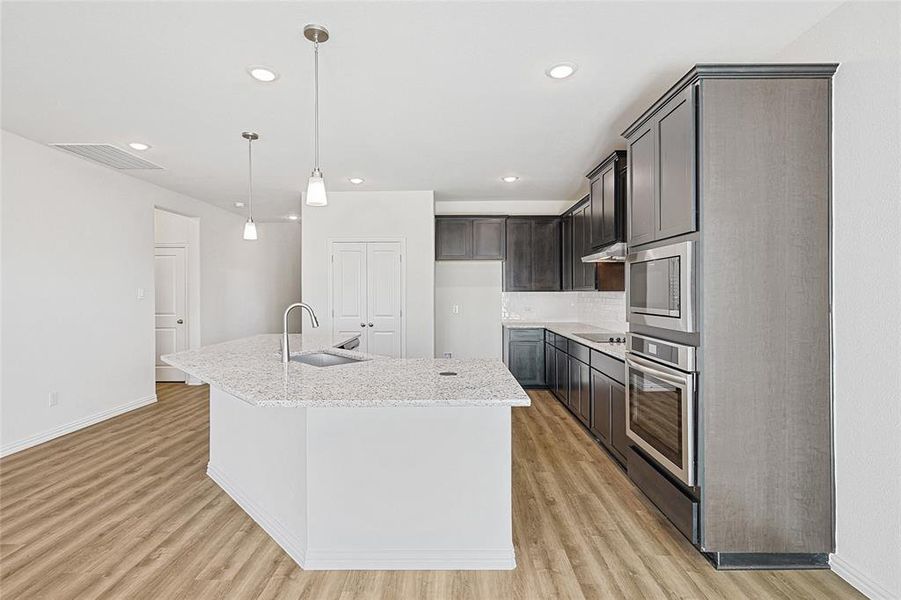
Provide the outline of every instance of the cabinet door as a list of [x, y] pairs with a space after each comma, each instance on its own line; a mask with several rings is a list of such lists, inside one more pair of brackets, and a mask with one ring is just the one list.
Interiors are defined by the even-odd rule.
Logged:
[[505, 218], [477, 218], [472, 220], [472, 258], [479, 260], [502, 260], [505, 255]]
[[590, 227], [591, 223], [590, 218], [590, 205], [586, 204], [582, 212], [583, 244], [579, 258], [578, 265], [580, 265], [582, 270], [582, 290], [596, 290], [596, 263], [583, 263], [580, 257], [591, 253], [590, 240]]
[[589, 217], [590, 221], [589, 234], [589, 245], [593, 248], [598, 248], [604, 246], [604, 213], [605, 209], [604, 205], [602, 181], [602, 174], [597, 174], [589, 181], [590, 193], [590, 198]]
[[532, 289], [532, 267], [531, 263], [532, 247], [531, 239], [532, 235], [532, 228], [531, 219], [511, 218], [506, 221], [506, 259], [504, 263], [504, 289], [508, 291], [528, 291]]
[[466, 260], [472, 258], [472, 245], [473, 223], [472, 219], [464, 218], [436, 218], [435, 224], [436, 232], [436, 260]]
[[627, 143], [628, 149], [628, 242], [630, 246], [637, 245], [653, 241], [656, 235], [655, 152], [654, 121], [635, 133]]
[[557, 397], [563, 403], [568, 405], [569, 401], [570, 384], [569, 361], [568, 355], [563, 351], [559, 349], [555, 349], [556, 363], [556, 372], [557, 370], [556, 381]]
[[625, 462], [629, 445], [626, 433], [626, 402], [625, 389], [621, 384], [609, 379], [610, 386], [611, 428], [610, 437], [612, 448], [619, 454], [621, 459]]
[[571, 361], [578, 365], [577, 373], [578, 375], [579, 400], [576, 409], [576, 413], [580, 420], [587, 426], [590, 422], [591, 406], [590, 383], [590, 369], [588, 365], [579, 361], [573, 360]]
[[590, 206], [587, 204], [573, 213], [574, 218], [573, 223], [573, 290], [595, 290], [595, 263], [583, 263], [580, 257], [591, 252], [589, 247], [590, 227]]
[[617, 161], [613, 161], [599, 176], [599, 185], [601, 193], [603, 214], [600, 224], [600, 232], [598, 246], [604, 246], [616, 242], [619, 238], [620, 233], [619, 228], [618, 211], [616, 194], [617, 172]]
[[571, 258], [573, 266], [573, 289], [578, 290], [584, 288], [584, 283], [583, 278], [584, 272], [581, 261], [581, 251], [584, 245], [584, 229], [583, 225], [584, 209], [578, 209], [572, 213], [572, 226], [573, 228]]
[[660, 116], [656, 121], [657, 153], [658, 157], [657, 184], [658, 209], [656, 239], [662, 239], [695, 231], [696, 215], [694, 197], [695, 134], [694, 104], [692, 100], [693, 89], [691, 85], [668, 103], [661, 111]]
[[544, 350], [545, 364], [544, 362], [545, 374], [545, 385], [554, 393], [556, 389], [556, 364], [555, 349], [552, 344], [545, 342]]
[[532, 246], [531, 250], [532, 272], [532, 290], [541, 291], [553, 291], [561, 289], [561, 226], [559, 217], [551, 219], [533, 219], [532, 224]]
[[573, 217], [570, 213], [561, 220], [562, 275], [562, 290], [573, 290], [573, 240], [572, 236], [573, 226]]
[[590, 427], [591, 431], [600, 439], [607, 444], [611, 444], [610, 436], [611, 432], [610, 394], [611, 386], [611, 380], [596, 370], [591, 369], [591, 399], [592, 407]]
[[540, 386], [544, 384], [544, 342], [538, 341], [510, 341], [508, 348], [508, 363], [510, 371], [522, 386]]

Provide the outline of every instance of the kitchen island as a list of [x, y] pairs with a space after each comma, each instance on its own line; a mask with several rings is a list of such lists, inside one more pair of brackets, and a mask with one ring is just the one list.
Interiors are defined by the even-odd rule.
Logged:
[[[529, 398], [500, 360], [391, 359], [338, 348], [352, 339], [307, 334], [291, 336], [292, 362], [281, 363], [278, 335], [261, 335], [162, 357], [164, 361], [210, 385], [210, 475], [302, 568], [309, 569], [508, 569], [516, 567], [512, 541], [511, 482], [511, 406], [529, 406]], [[359, 361], [324, 367], [296, 362], [322, 352]]]

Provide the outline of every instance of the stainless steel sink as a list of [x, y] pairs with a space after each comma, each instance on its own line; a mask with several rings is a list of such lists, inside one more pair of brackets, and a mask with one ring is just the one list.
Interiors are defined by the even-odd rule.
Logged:
[[291, 361], [298, 362], [318, 367], [326, 367], [361, 362], [369, 359], [352, 358], [324, 352], [306, 353], [289, 357]]

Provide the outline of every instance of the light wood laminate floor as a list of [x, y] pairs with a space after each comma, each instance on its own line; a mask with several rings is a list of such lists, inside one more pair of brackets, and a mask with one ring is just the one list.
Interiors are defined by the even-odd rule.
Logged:
[[716, 572], [631, 484], [626, 476], [546, 391], [532, 391], [533, 407], [513, 409], [513, 507], [517, 570], [498, 572], [303, 571], [204, 474], [208, 455], [208, 388], [160, 383], [157, 403], [0, 460], [0, 596], [4, 599], [145, 598], [164, 599], [245, 598], [339, 600], [356, 598], [425, 599], [741, 598], [854, 598], [863, 597], [830, 571]]

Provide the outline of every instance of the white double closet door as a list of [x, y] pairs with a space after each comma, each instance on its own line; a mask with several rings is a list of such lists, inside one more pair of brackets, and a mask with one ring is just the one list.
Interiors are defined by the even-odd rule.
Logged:
[[403, 334], [403, 279], [402, 275], [403, 257], [400, 242], [333, 242], [331, 259], [331, 300], [332, 330], [334, 335], [360, 334], [359, 351], [394, 357], [402, 357], [404, 353]]

